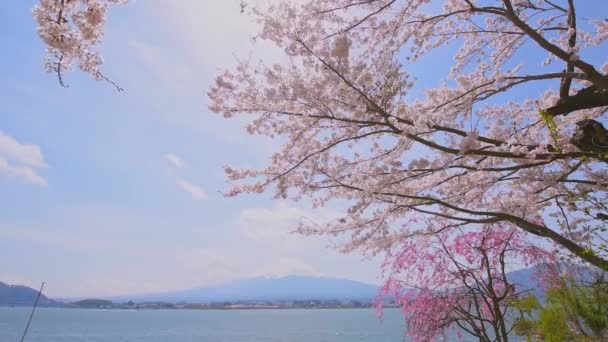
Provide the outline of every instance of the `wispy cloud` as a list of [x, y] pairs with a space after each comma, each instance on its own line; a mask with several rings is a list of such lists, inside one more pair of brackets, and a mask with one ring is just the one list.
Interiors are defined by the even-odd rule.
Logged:
[[260, 207], [246, 208], [241, 211], [237, 220], [242, 236], [257, 244], [273, 246], [277, 251], [281, 251], [287, 254], [294, 252], [303, 252], [314, 249], [329, 247], [332, 241], [315, 237], [307, 237], [292, 232], [303, 222], [318, 224], [322, 224], [330, 221], [338, 217], [338, 213], [329, 209], [311, 209], [299, 206], [288, 205], [284, 203], [279, 203], [271, 207]]
[[[194, 199], [202, 200], [207, 198], [207, 193], [199, 186], [191, 182], [186, 180], [182, 177], [175, 174], [171, 175], [174, 179], [177, 186], [184, 191], [190, 194]], [[164, 156], [165, 160], [169, 163], [172, 168], [179, 170], [186, 169], [187, 163], [184, 159], [177, 155], [173, 153], [169, 153]]]
[[201, 187], [183, 179], [179, 178], [176, 180], [176, 184], [182, 189], [191, 195], [193, 198], [202, 200], [207, 198], [207, 194], [206, 193]]
[[19, 178], [29, 183], [37, 185], [46, 185], [47, 183], [45, 179], [37, 173], [38, 170], [46, 167], [40, 147], [36, 145], [19, 143], [16, 139], [0, 131], [0, 173], [12, 178]]
[[180, 157], [172, 153], [169, 153], [165, 155], [165, 159], [174, 167], [178, 169], [182, 169], [186, 167], [186, 162]]

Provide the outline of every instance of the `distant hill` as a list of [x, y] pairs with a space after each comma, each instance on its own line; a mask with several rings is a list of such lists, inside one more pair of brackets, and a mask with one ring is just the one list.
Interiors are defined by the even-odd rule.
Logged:
[[[542, 302], [544, 302], [546, 296], [545, 291], [539, 284], [539, 274], [545, 272], [537, 266], [532, 267], [513, 271], [507, 274], [509, 280], [517, 286], [520, 291], [527, 290], [533, 294]], [[579, 266], [579, 267], [574, 266], [576, 270], [575, 278], [578, 281], [589, 282], [593, 281], [593, 272], [597, 272], [597, 270]]]
[[[352, 300], [369, 301], [374, 299], [378, 293], [378, 286], [345, 279], [334, 278], [301, 276], [292, 275], [284, 277], [261, 277], [239, 280], [215, 286], [203, 287], [180, 291], [131, 296], [111, 297], [113, 301], [118, 302], [131, 300], [135, 302], [180, 302], [201, 303], [235, 301], [265, 301], [314, 300]], [[535, 266], [510, 272], [508, 276], [511, 281], [518, 285], [519, 290], [529, 290], [538, 297], [542, 299], [544, 294], [537, 284], [537, 270]]]
[[70, 305], [71, 306], [83, 308], [101, 308], [105, 306], [111, 306], [113, 301], [101, 299], [85, 299], [83, 300], [78, 301], [71, 303], [69, 303]]
[[123, 301], [132, 300], [136, 302], [155, 301], [201, 303], [235, 301], [263, 301], [314, 300], [372, 300], [377, 294], [377, 286], [345, 279], [301, 276], [286, 276], [284, 277], [259, 277], [235, 281], [216, 286], [203, 287], [180, 291], [143, 295], [127, 297], [113, 297], [113, 301]]
[[[0, 306], [15, 305], [34, 305], [36, 298], [38, 294], [38, 290], [33, 289], [29, 287], [21, 285], [9, 285], [0, 281]], [[39, 302], [39, 305], [52, 305], [56, 302], [48, 298], [44, 295], [41, 295]]]
[[511, 283], [515, 284], [518, 291], [528, 291], [532, 294], [536, 296], [539, 300], [544, 301], [545, 294], [543, 289], [539, 286], [538, 281], [538, 273], [539, 271], [537, 267], [531, 267], [514, 271], [507, 273], [507, 277]]
[[[335, 300], [346, 301], [350, 300], [365, 301], [372, 301], [378, 294], [378, 286], [345, 279], [322, 277], [316, 277], [292, 275], [283, 277], [259, 277], [239, 280], [215, 286], [201, 287], [186, 290], [138, 295], [110, 297], [106, 298], [116, 302], [123, 302], [132, 301], [140, 303], [145, 302], [166, 302], [175, 303], [180, 302], [201, 303], [247, 301], [280, 301], [303, 300]], [[522, 290], [530, 290], [537, 296], [543, 297], [542, 290], [538, 288], [536, 280], [536, 268], [527, 268], [508, 273], [509, 278]]]

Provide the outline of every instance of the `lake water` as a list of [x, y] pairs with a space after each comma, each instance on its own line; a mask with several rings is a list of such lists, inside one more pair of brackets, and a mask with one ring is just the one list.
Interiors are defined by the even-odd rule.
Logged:
[[[36, 312], [26, 339], [29, 342], [70, 342], [83, 341], [106, 342], [149, 342], [164, 341], [179, 342], [194, 341], [217, 342], [323, 342], [384, 341], [398, 342], [404, 341], [403, 320], [398, 309], [385, 310], [383, 321], [378, 319], [373, 309], [323, 310], [247, 310], [217, 311], [175, 310], [154, 310], [147, 311], [64, 309], [38, 308]], [[19, 341], [27, 320], [31, 308], [0, 308], [0, 341], [5, 342]]]

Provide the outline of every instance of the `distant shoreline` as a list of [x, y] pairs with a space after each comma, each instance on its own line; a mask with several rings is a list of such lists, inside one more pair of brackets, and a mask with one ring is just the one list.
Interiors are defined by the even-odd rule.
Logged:
[[[227, 307], [203, 307], [199, 308], [191, 307], [184, 308], [168, 307], [163, 307], [153, 308], [149, 307], [145, 308], [104, 307], [86, 307], [54, 305], [50, 306], [46, 305], [42, 306], [38, 305], [38, 309], [58, 309], [75, 310], [73, 309], [88, 310], [123, 311], [157, 311], [161, 310], [168, 311], [179, 311], [183, 310], [188, 311], [247, 311], [270, 310], [352, 310], [373, 309], [373, 306], [351, 307], [278, 307], [255, 307], [251, 306]], [[0, 305], [0, 308], [32, 308], [34, 305]], [[400, 306], [392, 305], [385, 305], [382, 309], [396, 309]]]
[[[271, 310], [294, 309], [357, 309], [372, 308], [375, 303], [370, 299], [345, 299], [343, 300], [331, 299], [322, 300], [318, 299], [301, 299], [247, 300], [218, 301], [201, 303], [182, 301], [177, 302], [163, 301], [142, 301], [138, 302], [130, 300], [126, 301], [114, 301], [107, 299], [91, 298], [76, 301], [66, 302], [55, 301], [48, 303], [43, 303], [42, 307], [93, 309], [136, 310], [154, 310], [163, 309], [182, 310], [186, 309], [193, 310]], [[25, 306], [32, 305], [33, 303], [18, 302], [20, 303], [1, 303], [5, 306]], [[384, 305], [389, 306], [395, 306], [394, 304], [385, 302]]]

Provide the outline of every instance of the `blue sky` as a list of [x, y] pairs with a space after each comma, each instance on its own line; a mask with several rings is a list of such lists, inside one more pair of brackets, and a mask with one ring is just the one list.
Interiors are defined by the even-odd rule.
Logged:
[[[251, 47], [249, 39], [256, 27], [239, 13], [239, 1], [159, 0], [139, 0], [112, 10], [102, 50], [106, 61], [104, 72], [127, 90], [119, 94], [109, 85], [76, 72], [67, 76], [68, 89], [60, 87], [55, 76], [43, 72], [43, 48], [30, 13], [35, 1], [27, 0], [0, 7], [0, 38], [6, 48], [0, 59], [4, 74], [0, 79], [0, 240], [0, 281], [36, 286], [46, 280], [49, 295], [58, 296], [116, 295], [190, 288], [250, 276], [296, 274], [335, 276], [376, 283], [379, 260], [361, 262], [361, 255], [342, 255], [328, 248], [329, 240], [288, 235], [298, 218], [331, 218], [337, 214], [334, 208], [313, 212], [302, 203], [272, 201], [269, 194], [225, 199], [219, 192], [228, 188], [221, 166], [263, 166], [280, 142], [245, 134], [240, 120], [226, 120], [208, 111], [206, 93], [217, 70], [235, 65], [235, 56], [247, 57], [252, 49], [255, 56], [272, 60], [278, 56], [266, 46]], [[435, 62], [454, 49], [437, 50], [411, 71], [424, 87], [445, 76], [449, 66], [441, 67]], [[604, 0], [579, 1], [583, 16], [604, 6]], [[596, 63], [605, 58], [604, 49], [591, 58]], [[511, 95], [524, 96], [527, 90], [521, 89]]]
[[[9, 50], [0, 57], [5, 70], [0, 81], [0, 100], [4, 103], [0, 118], [0, 281], [38, 286], [41, 281], [46, 281], [49, 295], [59, 296], [112, 295], [187, 288], [250, 276], [292, 274], [330, 275], [371, 282], [376, 281], [377, 262], [361, 263], [359, 255], [346, 256], [329, 249], [327, 240], [289, 236], [288, 231], [300, 217], [330, 217], [336, 214], [330, 209], [312, 213], [304, 204], [272, 201], [268, 195], [226, 199], [219, 192], [228, 188], [221, 166], [263, 166], [277, 142], [245, 134], [238, 120], [226, 120], [208, 111], [206, 93], [217, 69], [236, 64], [234, 55], [247, 57], [250, 50], [249, 39], [254, 27], [239, 12], [238, 1], [206, 2], [193, 0], [173, 1], [146, 0], [119, 7], [111, 12], [102, 53], [106, 61], [105, 72], [127, 90], [119, 94], [108, 84], [94, 81], [77, 72], [67, 75], [68, 88], [60, 88], [55, 77], [43, 71], [43, 47], [37, 37], [30, 11], [36, 1], [17, 1], [0, 9], [0, 37]], [[8, 159], [9, 170], [2, 168], [2, 158]], [[263, 48], [262, 56], [273, 57]]]

